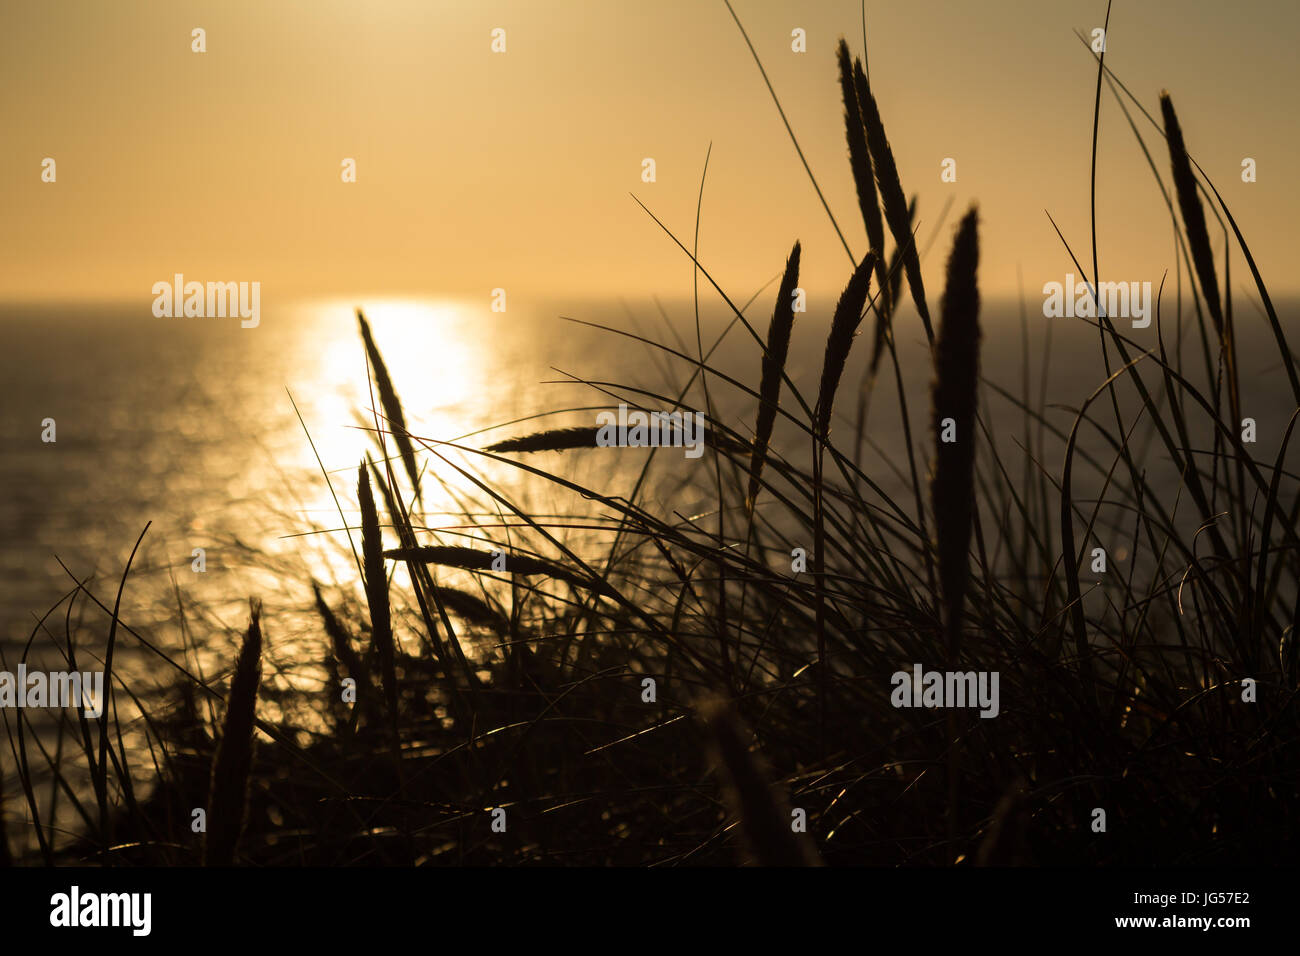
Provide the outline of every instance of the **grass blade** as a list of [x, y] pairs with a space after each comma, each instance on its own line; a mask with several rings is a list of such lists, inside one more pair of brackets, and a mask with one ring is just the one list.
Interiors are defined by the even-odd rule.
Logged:
[[874, 252], [868, 252], [859, 265], [842, 294], [836, 308], [828, 337], [816, 408], [817, 432], [823, 443], [828, 438], [834, 398], [855, 336], [861, 321], [869, 290], [871, 275], [877, 257]]
[[410, 481], [418, 500], [421, 495], [418, 469], [412, 444], [405, 423], [401, 404], [380, 353], [373, 339], [369, 325], [359, 307], [357, 313], [361, 332], [384, 410], [384, 414], [397, 445]]
[[871, 249], [877, 253], [876, 271], [881, 300], [879, 308], [882, 319], [890, 313], [890, 299], [884, 257], [884, 227], [869, 149], [867, 145], [849, 49], [846, 42], [841, 39], [837, 49], [837, 58], [842, 99], [845, 110], [845, 124], [851, 167], [860, 207]]
[[502, 552], [484, 551], [455, 546], [424, 546], [388, 550], [383, 555], [395, 560], [433, 564], [471, 570], [491, 570], [498, 560], [503, 560], [507, 573], [527, 575], [542, 574], [609, 596], [616, 595], [614, 589], [600, 580], [582, 575], [554, 562], [519, 554], [506, 555]]
[[255, 744], [254, 729], [256, 702], [261, 673], [262, 634], [260, 626], [260, 603], [250, 601], [250, 623], [240, 650], [231, 684], [222, 734], [213, 761], [203, 862], [205, 866], [228, 866], [234, 863], [236, 848], [246, 820], [249, 782]]
[[1172, 167], [1173, 179], [1194, 264], [1207, 308], [1221, 338], [1224, 331], [1224, 321], [1213, 258], [1203, 208], [1197, 194], [1196, 180], [1192, 171], [1181, 128], [1168, 91], [1162, 91], [1160, 101]]
[[750, 736], [730, 707], [722, 701], [710, 701], [701, 708], [705, 726], [709, 732], [715, 763], [724, 774], [726, 795], [733, 812], [739, 819], [747, 841], [758, 864], [765, 866], [819, 866], [820, 862], [808, 839], [800, 840], [791, 829], [791, 813], [769, 784], [769, 774], [758, 755], [750, 752], [746, 742]]
[[797, 283], [801, 246], [796, 242], [789, 257], [768, 332], [767, 347], [762, 359], [759, 407], [749, 474], [747, 509], [752, 512], [757, 496], [768, 444], [774, 427], [782, 378], [786, 363], [794, 319], [793, 293]]
[[358, 467], [358, 493], [362, 522], [363, 561], [365, 570], [365, 588], [371, 620], [372, 640], [380, 666], [380, 673], [391, 723], [396, 727], [397, 711], [397, 692], [395, 668], [395, 648], [391, 623], [391, 613], [380, 526], [366, 466], [364, 462]]
[[911, 233], [908, 206], [894, 159], [873, 94], [859, 60], [855, 65], [854, 78], [867, 139], [885, 218], [898, 248], [903, 249], [903, 265], [913, 300], [924, 326], [929, 341], [933, 347], [934, 336], [921, 275], [919, 257]]
[[[977, 210], [971, 209], [960, 224], [947, 267], [947, 282], [941, 308], [941, 321], [936, 350], [936, 377], [932, 388], [935, 468], [931, 484], [931, 502], [935, 520], [939, 570], [949, 651], [955, 659], [958, 650], [962, 611], [969, 580], [969, 546], [974, 505], [975, 427], [980, 338], [977, 272], [979, 258]], [[952, 419], [956, 441], [942, 440], [945, 419]]]

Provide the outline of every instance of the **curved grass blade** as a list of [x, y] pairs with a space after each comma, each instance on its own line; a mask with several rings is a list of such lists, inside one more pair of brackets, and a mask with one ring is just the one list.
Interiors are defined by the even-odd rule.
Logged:
[[770, 773], [760, 755], [751, 752], [747, 743], [750, 736], [729, 704], [719, 700], [709, 700], [701, 708], [701, 716], [709, 734], [713, 760], [724, 776], [727, 801], [741, 825], [748, 845], [757, 863], [764, 866], [818, 866], [822, 863], [807, 840], [801, 840], [792, 832], [790, 811], [769, 782]]

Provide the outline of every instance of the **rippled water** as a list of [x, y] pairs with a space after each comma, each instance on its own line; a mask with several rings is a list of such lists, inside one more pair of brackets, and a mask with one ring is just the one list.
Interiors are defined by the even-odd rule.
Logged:
[[[77, 576], [94, 575], [92, 591], [110, 605], [127, 557], [146, 522], [152, 522], [134, 564], [123, 617], [165, 645], [176, 639], [167, 627], [175, 609], [174, 587], [207, 616], [206, 633], [241, 630], [247, 595], [260, 595], [270, 613], [302, 605], [306, 580], [356, 580], [340, 516], [303, 427], [304, 422], [352, 525], [356, 464], [371, 446], [367, 370], [351, 302], [267, 306], [259, 328], [245, 329], [228, 319], [157, 319], [145, 308], [6, 308], [0, 312], [3, 416], [0, 420], [0, 638], [11, 660], [43, 614], [73, 585], [55, 555]], [[495, 315], [483, 303], [363, 302], [415, 434], [446, 441], [538, 412], [609, 403], [609, 398], [591, 387], [543, 383], [575, 375], [673, 391], [690, 367], [627, 339], [559, 320], [560, 313], [633, 330], [691, 352], [695, 342], [690, 308], [669, 307], [673, 332], [650, 304], [541, 308]], [[1290, 412], [1289, 393], [1261, 318], [1240, 319], [1243, 379], [1260, 425], [1260, 453], [1271, 458]], [[1061, 322], [1055, 328], [1048, 400], [1077, 405], [1102, 380], [1094, 332]], [[1022, 357], [1019, 326], [1012, 310], [989, 309], [985, 317], [984, 374], [1019, 393]], [[428, 524], [447, 528], [463, 525], [461, 495], [474, 490], [450, 468], [425, 453]], [[603, 489], [626, 493], [640, 459], [573, 451], [559, 458], [567, 474]], [[575, 498], [476, 459], [473, 465], [538, 514], [572, 513]], [[927, 375], [915, 320], [901, 337], [916, 440], [927, 441]], [[801, 319], [790, 368], [811, 402], [824, 344], [826, 318]], [[872, 402], [869, 438], [890, 455], [902, 454], [892, 373], [886, 372]], [[756, 388], [759, 350], [738, 328], [713, 360]], [[561, 424], [594, 423], [594, 411], [522, 423], [464, 440], [468, 446]], [[1021, 420], [1001, 400], [988, 400], [1003, 455], [1014, 455]], [[753, 401], [712, 379], [714, 400], [752, 420]], [[1046, 319], [1031, 317], [1034, 393]], [[855, 387], [871, 337], [861, 337], [844, 388]], [[901, 486], [870, 449], [867, 465], [888, 488]], [[56, 420], [57, 442], [41, 442], [42, 420]], [[850, 429], [853, 402], [844, 400], [837, 429]], [[705, 347], [721, 326], [717, 311], [706, 320]], [[206, 573], [192, 571], [194, 548], [206, 550]], [[104, 613], [84, 607], [87, 623], [103, 629]], [[63, 609], [46, 624], [62, 636]], [[1073, 415], [1059, 411], [1055, 420], [1068, 430]], [[754, 324], [764, 334], [767, 322], [756, 306]]]
[[[139, 614], [167, 614], [156, 602], [171, 576], [195, 602], [238, 611], [246, 594], [260, 594], [273, 612], [285, 582], [257, 572], [260, 556], [296, 559], [318, 579], [348, 572], [346, 540], [341, 534], [286, 537], [343, 525], [320, 465], [329, 472], [350, 524], [355, 524], [356, 465], [367, 450], [375, 454], [369, 431], [374, 427], [364, 353], [351, 303], [306, 303], [265, 313], [257, 329], [241, 329], [234, 319], [156, 319], [144, 308], [7, 309], [2, 319], [6, 345], [0, 358], [5, 393], [0, 478], [0, 573], [3, 577], [3, 637], [10, 646], [30, 635], [35, 619], [73, 585], [56, 556], [76, 575], [96, 574], [93, 590], [109, 604], [125, 562], [146, 521], [152, 523], [134, 563], [124, 618], [143, 625]], [[454, 303], [379, 303], [366, 308], [377, 340], [403, 399], [412, 432], [445, 441], [485, 427], [573, 401], [538, 383], [558, 377], [547, 365], [575, 366], [590, 335], [564, 322], [476, 310]], [[41, 441], [44, 419], [55, 419], [56, 442]], [[205, 549], [206, 572], [192, 570], [194, 548]]]

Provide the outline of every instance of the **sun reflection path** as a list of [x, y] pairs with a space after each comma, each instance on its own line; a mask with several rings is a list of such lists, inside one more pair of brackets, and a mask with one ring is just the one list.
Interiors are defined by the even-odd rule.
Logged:
[[[435, 444], [514, 417], [513, 403], [524, 400], [511, 375], [517, 373], [498, 336], [483, 336], [475, 314], [483, 309], [452, 301], [382, 300], [305, 302], [295, 314], [294, 354], [287, 384], [310, 432], [310, 444], [289, 404], [296, 444], [286, 447], [288, 467], [298, 473], [314, 472], [318, 479], [307, 488], [295, 488], [295, 506], [304, 528], [340, 529], [339, 505], [349, 526], [356, 527], [356, 467], [366, 454], [378, 459], [373, 408], [380, 404], [377, 392], [372, 396], [364, 350], [358, 330], [356, 307], [363, 309], [402, 405], [408, 430], [460, 465], [482, 475], [504, 477], [502, 465]], [[482, 500], [482, 490], [416, 441], [417, 456], [425, 470], [422, 481], [424, 518], [430, 526], [463, 524], [465, 502]], [[341, 532], [327, 558], [334, 577], [344, 581], [356, 574], [350, 550]], [[412, 496], [401, 467], [395, 470], [408, 503]], [[320, 473], [321, 465], [329, 475], [333, 496]], [[390, 436], [385, 435], [390, 455], [397, 454]]]

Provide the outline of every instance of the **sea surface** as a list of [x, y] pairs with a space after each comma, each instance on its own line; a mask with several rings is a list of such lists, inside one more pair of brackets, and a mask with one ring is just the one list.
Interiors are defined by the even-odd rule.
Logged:
[[[164, 648], [188, 639], [175, 625], [178, 602], [186, 608], [195, 645], [228, 649], [247, 621], [247, 598], [260, 597], [269, 613], [303, 607], [308, 582], [355, 583], [356, 571], [344, 524], [356, 527], [356, 467], [367, 452], [376, 457], [372, 395], [355, 310], [363, 306], [406, 411], [407, 426], [445, 457], [423, 450], [426, 524], [446, 543], [466, 544], [466, 512], [489, 514], [498, 507], [455, 466], [469, 470], [536, 515], [573, 515], [593, 505], [504, 465], [436, 444], [449, 441], [469, 448], [558, 425], [595, 424], [595, 409], [626, 401], [669, 407], [632, 389], [676, 397], [694, 367], [690, 361], [638, 341], [637, 335], [693, 356], [698, 346], [691, 302], [540, 303], [493, 314], [488, 302], [412, 300], [265, 302], [259, 327], [243, 329], [236, 318], [154, 318], [147, 302], [126, 305], [0, 306], [0, 645], [11, 668], [30, 637], [37, 656], [79, 618], [102, 635], [108, 614], [83, 597], [69, 622], [67, 595], [79, 581], [111, 608], [127, 561], [140, 538], [122, 600], [122, 620]], [[1096, 330], [1076, 320], [1043, 318], [1040, 301], [1030, 300], [1024, 322], [1015, 303], [985, 303], [981, 360], [984, 377], [1036, 405], [1043, 391], [1052, 422], [1068, 432], [1079, 406], [1105, 380]], [[1257, 420], [1259, 457], [1272, 461], [1294, 403], [1263, 315], [1239, 305], [1238, 338], [1246, 411]], [[885, 361], [868, 410], [862, 466], [892, 494], [908, 489], [895, 372]], [[923, 461], [929, 455], [929, 360], [918, 318], [910, 310], [899, 317], [898, 345], [915, 446]], [[604, 491], [629, 495], [645, 456], [597, 450], [522, 458]], [[797, 321], [788, 370], [811, 406], [815, 397], [830, 316], [815, 307]], [[984, 413], [1011, 475], [1021, 474], [1024, 419], [1015, 406], [986, 388]], [[734, 323], [709, 362], [756, 390], [761, 354], [750, 331]], [[852, 449], [856, 401], [872, 338], [870, 317], [856, 343], [841, 388], [833, 434]], [[756, 400], [710, 374], [709, 402], [742, 435], [752, 426]], [[709, 508], [706, 499], [692, 500], [689, 480], [650, 484], [663, 510]], [[699, 336], [708, 352], [728, 324], [728, 312], [711, 304], [703, 310]], [[1183, 362], [1198, 385], [1206, 378], [1199, 342], [1185, 319]], [[656, 464], [675, 480], [709, 464], [669, 449]], [[778, 431], [775, 449], [795, 461], [808, 455], [807, 439], [787, 427]], [[756, 334], [766, 335], [771, 296], [762, 296], [747, 314]], [[1156, 346], [1155, 326], [1126, 332], [1142, 349]], [[123, 643], [124, 666], [161, 667], [149, 654], [136, 659]], [[1048, 447], [1044, 468], [1059, 475], [1060, 443]], [[1171, 316], [1164, 331], [1171, 356], [1179, 349]], [[705, 397], [697, 381], [686, 404], [704, 410]], [[41, 441], [47, 418], [55, 420], [55, 442]], [[1092, 406], [1112, 428], [1108, 402]], [[205, 571], [196, 570], [195, 549], [202, 549]], [[1084, 447], [1096, 436], [1082, 429]]]

